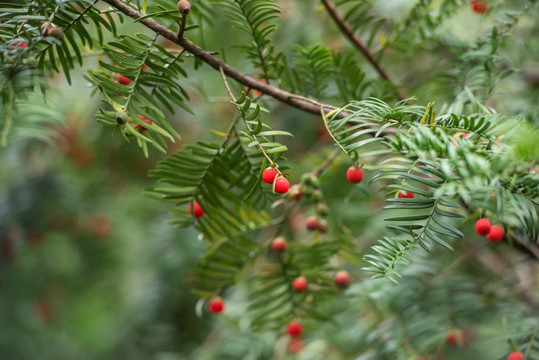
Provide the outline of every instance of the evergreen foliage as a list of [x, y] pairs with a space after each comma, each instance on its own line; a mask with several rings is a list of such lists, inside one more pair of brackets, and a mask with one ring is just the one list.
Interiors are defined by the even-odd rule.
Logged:
[[[145, 157], [161, 159], [148, 174], [154, 184], [145, 184], [147, 197], [165, 202], [179, 234], [199, 233], [200, 247], [186, 278], [198, 300], [197, 313], [201, 315], [208, 300], [221, 295], [231, 309], [219, 323], [222, 338], [209, 350], [203, 347], [194, 356], [201, 358], [282, 358], [289, 339], [284, 337], [286, 325], [293, 320], [301, 321], [308, 346], [297, 358], [363, 359], [490, 359], [519, 349], [527, 360], [539, 359], [538, 292], [531, 286], [538, 283], [539, 236], [538, 113], [536, 109], [537, 80], [518, 96], [501, 85], [518, 75], [530, 60], [539, 50], [529, 38], [538, 29], [536, 1], [491, 2], [480, 35], [466, 41], [448, 30], [462, 16], [473, 16], [468, 2], [457, 0], [403, 2], [403, 14], [386, 13], [380, 2], [351, 0], [323, 1], [319, 15], [315, 5], [302, 1], [246, 0], [191, 1], [191, 12], [180, 14], [174, 2], [158, 0], [25, 0], [0, 4], [0, 116], [2, 153], [28, 148], [37, 140], [53, 144], [64, 116], [53, 98], [53, 78], [63, 78], [70, 86], [83, 77], [100, 103], [94, 118], [117, 140], [135, 141]], [[37, 262], [29, 255], [21, 270], [12, 264], [19, 223], [29, 239], [34, 209], [51, 200], [30, 196], [22, 209], [17, 208], [17, 199], [23, 198], [24, 186], [1, 193], [0, 232], [2, 251], [0, 286], [16, 290], [16, 268], [21, 280], [35, 271]], [[293, 22], [286, 13], [292, 9], [325, 19], [291, 34], [292, 46], [280, 30]], [[503, 241], [497, 245], [477, 236], [472, 225], [482, 217], [503, 228]], [[162, 288], [153, 314], [144, 319], [126, 317], [139, 333], [151, 332], [151, 317], [163, 316], [168, 297]], [[261, 176], [268, 167], [297, 186], [296, 193], [278, 194], [274, 184], [265, 184]], [[28, 351], [0, 339], [0, 358], [35, 358], [47, 344]], [[82, 358], [76, 347], [57, 350], [70, 341], [55, 336], [49, 357]], [[67, 153], [83, 167], [86, 161], [74, 134], [68, 135]], [[366, 177], [360, 185], [347, 184], [345, 173], [348, 166], [364, 169]], [[445, 344], [450, 330], [464, 329], [465, 340], [454, 349]], [[352, 284], [347, 290], [334, 281], [335, 274], [344, 268], [352, 274]], [[358, 52], [334, 36], [364, 39], [365, 50]], [[308, 144], [306, 128], [315, 122], [324, 135]], [[327, 14], [331, 6], [344, 18], [337, 33]], [[288, 239], [285, 252], [272, 251], [271, 242], [278, 235]], [[297, 292], [291, 283], [300, 276], [306, 277], [309, 289]], [[175, 255], [184, 249], [168, 243], [156, 252], [166, 259], [169, 247]], [[305, 231], [304, 219], [314, 214], [319, 226]], [[218, 96], [204, 93], [217, 81], [223, 82]], [[40, 302], [37, 316], [48, 323], [47, 307]], [[332, 153], [316, 163], [309, 155], [317, 152]], [[162, 272], [168, 274], [178, 269], [164, 260]], [[133, 358], [144, 358], [154, 350], [145, 348]], [[511, 285], [527, 273], [529, 284]], [[13, 298], [0, 299], [0, 309], [8, 307]], [[203, 118], [200, 124], [184, 120], [194, 115]], [[283, 105], [315, 114], [288, 112]], [[507, 343], [488, 349], [487, 340]], [[129, 357], [129, 351], [114, 349], [120, 358]], [[383, 75], [386, 66], [399, 83]], [[177, 287], [177, 276], [162, 282]], [[54, 188], [61, 188], [61, 179], [53, 178]], [[89, 231], [99, 239], [103, 228]], [[412, 96], [403, 100], [396, 88]], [[195, 203], [204, 212], [195, 216]], [[527, 108], [515, 110], [517, 100]], [[406, 66], [425, 59], [425, 65]], [[96, 309], [106, 308], [96, 300]]]

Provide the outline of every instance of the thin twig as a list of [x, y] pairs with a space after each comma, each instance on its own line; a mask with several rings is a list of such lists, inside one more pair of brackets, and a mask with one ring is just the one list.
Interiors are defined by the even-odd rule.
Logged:
[[234, 102], [236, 102], [236, 99], [231, 90], [227, 80], [226, 77], [226, 76], [222, 68], [219, 69], [227, 92]]
[[[169, 67], [173, 65], [176, 61], [180, 59], [185, 52], [185, 51], [183, 48], [178, 54], [171, 62], [166, 64], [165, 67]], [[158, 83], [156, 83], [152, 89], [150, 93], [150, 96], [153, 96], [158, 87]], [[165, 71], [164, 70], [161, 74], [161, 78], [162, 77], [165, 75]], [[152, 49], [149, 51], [152, 52], [153, 48], [152, 46]], [[145, 65], [141, 66], [144, 67], [144, 66]]]
[[182, 14], [182, 19], [180, 25], [180, 27], [177, 35], [179, 39], [183, 37], [183, 35], [186, 25], [187, 20], [187, 16], [186, 14]]
[[[282, 172], [277, 168], [276, 164], [267, 153], [263, 147], [259, 144], [258, 143], [257, 147], [262, 154], [271, 165], [271, 167], [275, 169], [278, 173], [279, 176], [282, 176]], [[234, 102], [236, 102], [236, 99], [231, 90], [225, 75], [223, 68], [219, 68], [224, 84], [229, 95], [233, 101]], [[252, 133], [252, 130], [248, 123], [242, 115], [242, 119], [244, 120], [245, 125], [251, 134], [252, 137], [256, 140], [257, 140], [257, 136], [256, 135]]]
[[321, 165], [314, 169], [311, 173], [313, 175], [317, 177], [319, 177], [332, 163], [338, 156], [342, 152], [341, 148], [336, 148]]
[[337, 11], [335, 6], [331, 0], [321, 0], [328, 13], [340, 30], [346, 37], [364, 56], [375, 69], [381, 77], [393, 85], [396, 93], [400, 100], [404, 100], [404, 96], [401, 91], [401, 90], [397, 88], [391, 79], [388, 73], [372, 53], [362, 39], [356, 35], [350, 25]]
[[[286, 91], [277, 87], [259, 81], [241, 72], [235, 68], [213, 56], [212, 54], [199, 47], [184, 37], [179, 38], [177, 34], [166, 27], [157, 23], [152, 18], [145, 18], [138, 21], [156, 33], [169, 40], [181, 46], [187, 51], [195, 56], [218, 71], [221, 67], [226, 75], [242, 84], [266, 94], [282, 102], [304, 111], [317, 115], [319, 114], [321, 108], [334, 109], [334, 106], [327, 104], [295, 94]], [[143, 15], [119, 0], [102, 0], [117, 9], [124, 14], [136, 20], [142, 17]], [[339, 115], [339, 119], [350, 114], [344, 112]]]

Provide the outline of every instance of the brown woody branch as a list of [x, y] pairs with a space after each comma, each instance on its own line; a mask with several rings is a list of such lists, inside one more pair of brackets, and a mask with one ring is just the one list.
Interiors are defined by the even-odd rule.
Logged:
[[[298, 109], [317, 115], [336, 109], [334, 106], [288, 92], [279, 88], [259, 81], [243, 73], [226, 63], [218, 59], [211, 53], [202, 49], [184, 37], [181, 37], [175, 32], [149, 18], [138, 21], [157, 34], [183, 47], [184, 50], [192, 54], [218, 71], [221, 71], [231, 78], [249, 87], [260, 91], [280, 101]], [[102, 0], [117, 9], [124, 14], [136, 20], [142, 17], [142, 14], [119, 0]], [[531, 248], [521, 243], [514, 242], [516, 248], [536, 258], [539, 257], [535, 248]], [[387, 74], [371, 54], [374, 61], [373, 65], [378, 70], [377, 66], [382, 70], [386, 77], [381, 72], [381, 76], [385, 79], [389, 78]], [[340, 112], [337, 117], [342, 118], [351, 114], [344, 112]], [[322, 0], [325, 4], [328, 0]], [[341, 21], [340, 24], [346, 24]]]
[[[192, 54], [218, 71], [221, 67], [224, 73], [231, 78], [249, 87], [260, 91], [278, 100], [298, 109], [314, 114], [319, 115], [322, 109], [331, 110], [335, 109], [334, 106], [288, 92], [284, 90], [271, 85], [260, 82], [253, 78], [243, 73], [226, 63], [218, 59], [208, 52], [199, 47], [184, 37], [177, 34], [166, 27], [157, 23], [148, 17], [139, 21], [144, 25], [156, 33], [169, 40], [179, 45]], [[117, 9], [124, 14], [136, 20], [142, 17], [142, 14], [119, 0], [102, 0]], [[341, 117], [348, 115], [342, 113]]]
[[392, 84], [398, 97], [403, 101], [404, 97], [400, 89], [397, 88], [392, 81], [388, 73], [369, 49], [363, 40], [353, 32], [353, 30], [349, 23], [338, 13], [335, 6], [331, 0], [321, 0], [327, 12], [334, 21], [340, 30], [353, 45], [356, 49], [360, 51], [382, 78]]

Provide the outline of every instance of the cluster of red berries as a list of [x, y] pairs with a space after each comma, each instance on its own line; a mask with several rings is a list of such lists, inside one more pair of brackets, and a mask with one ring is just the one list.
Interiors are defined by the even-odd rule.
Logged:
[[[303, 332], [303, 325], [298, 321], [293, 319], [286, 327], [287, 334], [293, 337], [289, 345], [289, 350], [294, 353], [297, 352], [303, 348], [303, 342], [299, 339], [295, 341]], [[349, 286], [350, 282], [350, 276], [347, 271], [341, 270], [336, 273], [334, 279], [335, 285], [340, 288], [345, 288]], [[293, 280], [292, 285], [293, 290], [297, 292], [303, 292], [308, 290], [309, 284], [307, 279], [303, 276], [300, 276]], [[287, 250], [288, 244], [284, 237], [276, 237], [272, 242], [272, 248], [275, 253], [283, 253]]]
[[322, 233], [328, 232], [329, 228], [328, 222], [323, 218], [329, 216], [329, 210], [325, 202], [318, 177], [312, 173], [307, 173], [302, 176], [302, 183], [301, 187], [305, 195], [313, 201], [314, 208], [316, 215], [308, 217], [305, 222], [306, 229], [310, 231], [318, 231]]
[[472, 11], [479, 14], [483, 14], [487, 12], [488, 8], [488, 6], [486, 2], [481, 0], [474, 0], [472, 1], [471, 2], [471, 7]]
[[[337, 272], [334, 278], [334, 284], [339, 288], [343, 289], [348, 287], [350, 283], [350, 276], [348, 272], [344, 270], [340, 270], [342, 271]], [[308, 281], [304, 276], [300, 276], [294, 280], [292, 284], [293, 290], [297, 292], [305, 292], [308, 288]]]
[[[341, 288], [345, 288], [349, 286], [350, 282], [350, 276], [348, 272], [343, 270], [337, 272], [334, 278], [334, 282], [337, 287]], [[287, 250], [288, 244], [284, 237], [275, 237], [272, 242], [272, 247], [273, 251], [280, 254], [285, 252]], [[308, 286], [307, 280], [304, 276], [300, 276], [293, 281], [292, 286], [295, 291], [300, 292], [307, 290]]]
[[274, 185], [274, 191], [277, 193], [284, 193], [288, 192], [290, 186], [289, 182], [286, 178], [279, 174], [279, 172], [273, 167], [268, 167], [263, 171], [262, 176], [262, 180], [266, 183]]
[[475, 225], [476, 231], [480, 236], [487, 236], [488, 240], [492, 242], [499, 242], [503, 239], [504, 235], [504, 231], [502, 227], [498, 225], [491, 225], [488, 219], [484, 218], [477, 220]]

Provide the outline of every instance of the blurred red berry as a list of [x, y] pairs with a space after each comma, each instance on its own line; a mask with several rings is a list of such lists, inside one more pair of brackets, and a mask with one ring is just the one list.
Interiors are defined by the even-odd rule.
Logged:
[[524, 360], [524, 356], [522, 352], [518, 351], [515, 351], [508, 355], [507, 360]]
[[301, 186], [297, 184], [293, 185], [292, 185], [290, 189], [289, 196], [294, 199], [299, 200], [301, 199], [303, 195], [301, 190]]
[[273, 251], [278, 252], [276, 253], [281, 253], [285, 251], [287, 247], [287, 243], [284, 237], [278, 237], [272, 240], [272, 247]]
[[485, 1], [477, 0], [473, 0], [471, 3], [471, 7], [474, 13], [483, 14], [487, 12], [488, 8], [488, 6], [486, 2]]
[[215, 297], [210, 300], [208, 305], [209, 309], [209, 311], [213, 314], [219, 314], [224, 311], [225, 305], [225, 304], [224, 300], [220, 297]]
[[294, 354], [299, 352], [303, 349], [305, 345], [303, 340], [299, 338], [292, 338], [288, 346], [288, 348], [289, 352]]
[[328, 231], [329, 226], [327, 221], [323, 219], [321, 219], [320, 221], [319, 219], [318, 230], [322, 233], [327, 233]]
[[23, 40], [21, 40], [17, 42], [10, 45], [11, 48], [13, 49], [20, 48], [24, 49], [28, 47], [28, 45], [27, 41]]
[[[193, 204], [189, 204], [188, 211], [191, 216], [193, 216], [198, 219], [204, 215], [204, 211], [196, 201], [194, 201]], [[194, 207], [194, 212], [193, 210]]]
[[302, 324], [299, 321], [293, 320], [287, 326], [286, 330], [289, 335], [295, 337], [300, 336], [303, 330]]
[[492, 242], [499, 242], [503, 239], [504, 235], [504, 231], [502, 227], [497, 225], [493, 225], [490, 230], [490, 231], [487, 236], [488, 240]]
[[307, 218], [305, 223], [306, 227], [309, 231], [314, 231], [319, 229], [319, 225], [320, 223], [317, 217], [312, 216]]
[[348, 272], [343, 270], [337, 272], [334, 278], [334, 282], [337, 286], [341, 288], [345, 288], [349, 286], [350, 282], [350, 276]]
[[464, 339], [464, 335], [463, 331], [459, 329], [454, 329], [456, 330], [451, 330], [448, 334], [446, 339], [448, 344], [453, 346], [457, 346], [461, 344], [462, 343]]
[[302, 292], [308, 289], [308, 283], [305, 277], [301, 276], [294, 280], [292, 284], [294, 291], [298, 292]]
[[108, 237], [112, 231], [113, 227], [113, 223], [109, 217], [105, 214], [99, 214], [94, 216], [89, 219], [88, 228], [89, 231], [92, 236], [99, 239]]
[[44, 300], [37, 300], [39, 301], [34, 301], [33, 304], [34, 312], [37, 318], [43, 323], [49, 323], [52, 319], [53, 315], [53, 311], [52, 307], [48, 301]]

